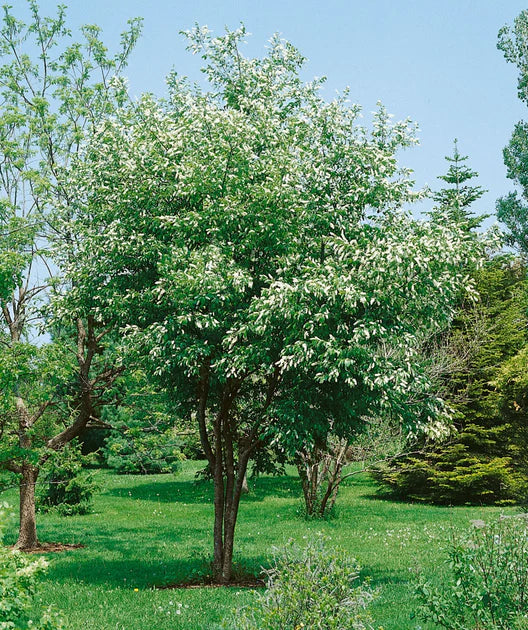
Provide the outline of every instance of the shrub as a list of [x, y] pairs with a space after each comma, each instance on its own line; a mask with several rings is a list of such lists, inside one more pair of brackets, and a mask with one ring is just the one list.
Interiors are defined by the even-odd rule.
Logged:
[[19, 483], [18, 477], [15, 473], [9, 472], [11, 471], [0, 470], [0, 493], [12, 487], [16, 487]]
[[185, 459], [196, 461], [197, 460], [205, 460], [206, 456], [201, 443], [199, 432], [191, 429], [186, 430], [181, 432], [181, 447], [182, 453]]
[[[34, 600], [40, 575], [47, 569], [47, 563], [43, 557], [30, 558], [15, 550], [9, 550], [0, 543], [0, 630], [64, 630], [65, 626], [60, 616], [49, 608], [45, 609], [36, 608]], [[6, 517], [7, 504], [0, 504], [0, 535], [2, 525]]]
[[[471, 425], [458, 434], [454, 443], [447, 445], [440, 445], [434, 449], [426, 451], [419, 457], [406, 456], [378, 466], [373, 472], [374, 479], [386, 485], [380, 494], [387, 494], [393, 498], [428, 502], [439, 505], [489, 504], [506, 505], [518, 503], [526, 496], [527, 486], [526, 470], [519, 471], [517, 464], [511, 457], [484, 457], [471, 452], [471, 448], [462, 441], [469, 441], [473, 445], [487, 441], [497, 443], [505, 425], [488, 430]], [[505, 436], [504, 443], [509, 439]]]
[[321, 535], [302, 549], [291, 541], [283, 549], [275, 550], [272, 568], [264, 572], [267, 578], [267, 591], [258, 595], [255, 603], [238, 611], [232, 621], [223, 627], [239, 630], [309, 630], [372, 630], [370, 613], [366, 610], [376, 594], [360, 577], [360, 568], [356, 560], [350, 557], [342, 550], [329, 548], [325, 539]]
[[173, 473], [179, 470], [184, 457], [180, 449], [181, 442], [173, 435], [172, 431], [146, 433], [139, 427], [134, 427], [121, 434], [116, 433], [107, 440], [106, 452], [108, 466], [121, 474], [146, 474]]
[[439, 587], [434, 587], [427, 581], [420, 579], [417, 594], [420, 604], [418, 614], [422, 619], [435, 622], [439, 626], [452, 630], [520, 630], [528, 627], [528, 520], [526, 514], [513, 517], [503, 517], [494, 523], [487, 524], [482, 521], [473, 521], [473, 526], [468, 533], [453, 536], [448, 550], [449, 562], [449, 578]]
[[87, 426], [78, 439], [81, 446], [81, 453], [86, 456], [90, 455], [93, 459], [90, 465], [97, 468], [106, 467], [105, 452], [104, 454], [106, 440], [112, 434], [111, 430], [105, 427], [93, 426]]
[[181, 460], [186, 458], [182, 452], [183, 443], [181, 433], [185, 433], [186, 437], [196, 440], [196, 436], [189, 435], [183, 428], [181, 420], [174, 413], [174, 404], [167, 392], [154, 387], [144, 371], [136, 368], [126, 372], [116, 383], [116, 388], [119, 393], [120, 402], [118, 406], [106, 406], [102, 411], [102, 419], [110, 426], [115, 427], [106, 438], [104, 450], [106, 464], [120, 474], [153, 474], [178, 472]]
[[411, 456], [403, 456], [378, 469], [374, 477], [386, 486], [395, 498], [411, 499], [444, 505], [483, 504], [504, 505], [522, 503], [528, 491], [528, 430], [528, 407], [526, 394], [528, 353], [525, 349], [527, 341], [527, 283], [526, 268], [519, 260], [504, 256], [498, 256], [488, 261], [476, 275], [479, 302], [466, 300], [461, 306], [450, 330], [435, 341], [429, 350], [432, 374], [437, 374], [437, 392], [455, 412], [453, 417], [457, 431], [448, 442], [436, 444], [420, 443], [411, 445], [410, 451], [422, 450]]
[[90, 458], [82, 455], [80, 445], [72, 443], [61, 452], [54, 454], [46, 464], [42, 476], [43, 483], [39, 488], [37, 499], [37, 505], [41, 511], [48, 511], [52, 510], [64, 516], [79, 514], [85, 514], [91, 512], [93, 507], [93, 494], [98, 488], [94, 473], [83, 470], [83, 464], [88, 463]]

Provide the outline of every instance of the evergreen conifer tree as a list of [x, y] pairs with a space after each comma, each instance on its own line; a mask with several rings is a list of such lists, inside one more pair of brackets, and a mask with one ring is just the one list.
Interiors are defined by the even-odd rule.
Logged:
[[449, 163], [447, 173], [437, 177], [449, 185], [433, 194], [433, 199], [437, 204], [430, 214], [431, 218], [437, 220], [441, 217], [445, 217], [454, 222], [467, 225], [467, 230], [473, 230], [480, 226], [486, 215], [475, 216], [468, 208], [487, 191], [480, 186], [470, 185], [470, 180], [478, 177], [478, 173], [470, 168], [465, 163], [468, 157], [460, 154], [458, 150], [458, 140], [454, 139], [453, 156], [445, 156], [445, 160]]
[[[456, 431], [450, 439], [440, 444], [428, 444], [423, 440], [418, 446], [419, 453], [410, 457], [404, 457], [377, 471], [375, 476], [389, 486], [393, 493], [401, 497], [443, 504], [482, 503], [506, 504], [515, 502], [525, 495], [528, 478], [522, 455], [524, 451], [520, 442], [525, 434], [517, 429], [527, 419], [525, 410], [521, 421], [504, 414], [504, 397], [498, 379], [504, 367], [525, 345], [528, 320], [526, 312], [526, 270], [518, 260], [509, 256], [500, 256], [488, 260], [481, 270], [471, 272], [475, 279], [480, 297], [478, 302], [463, 300], [450, 332], [431, 344], [431, 370], [438, 374], [438, 385], [453, 414]], [[470, 206], [484, 194], [483, 188], [469, 183], [478, 174], [463, 163], [468, 158], [459, 154], [456, 139], [453, 156], [445, 158], [450, 164], [447, 174], [439, 177], [450, 186], [433, 194], [437, 203], [430, 216], [436, 220], [450, 220], [466, 225], [468, 230], [474, 231], [485, 217], [471, 213]]]

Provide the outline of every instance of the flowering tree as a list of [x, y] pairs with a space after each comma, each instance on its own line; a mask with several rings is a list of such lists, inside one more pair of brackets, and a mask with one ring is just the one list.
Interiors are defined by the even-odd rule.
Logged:
[[319, 95], [320, 80], [305, 84], [298, 75], [304, 60], [295, 48], [275, 36], [264, 59], [248, 59], [241, 54], [244, 28], [214, 39], [206, 29], [197, 28], [188, 34], [190, 49], [203, 55], [210, 88], [207, 92], [174, 75], [169, 77], [170, 99], [160, 102], [149, 96], [102, 124], [69, 176], [73, 231], [80, 235], [80, 248], [68, 271], [72, 286], [66, 304], [87, 306], [102, 321], [124, 325], [132, 343], [155, 375], [173, 390], [182, 414], [197, 423], [214, 482], [214, 577], [221, 582], [230, 581], [235, 527], [244, 475], [253, 452], [265, 440], [276, 440], [287, 450], [332, 431], [345, 436], [360, 424], [362, 416], [388, 408], [407, 423], [429, 422], [438, 407], [427, 391], [426, 380], [412, 363], [419, 337], [448, 322], [453, 302], [462, 290], [470, 240], [462, 230], [414, 220], [399, 208], [416, 197], [407, 170], [398, 168], [395, 153], [415, 142], [410, 122], [392, 124], [382, 106], [375, 114], [371, 133], [357, 124], [360, 108], [347, 103], [346, 94], [329, 103]]

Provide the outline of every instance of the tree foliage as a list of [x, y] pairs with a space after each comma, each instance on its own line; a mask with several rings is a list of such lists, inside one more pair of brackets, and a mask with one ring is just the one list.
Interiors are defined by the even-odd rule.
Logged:
[[[503, 154], [508, 176], [515, 184], [518, 189], [497, 201], [497, 216], [505, 225], [508, 230], [510, 243], [516, 245], [525, 257], [528, 252], [528, 227], [526, 202], [528, 198], [528, 124], [524, 121], [520, 121], [515, 126], [509, 143], [505, 148]], [[517, 66], [519, 73], [517, 89], [518, 96], [522, 102], [528, 105], [528, 54], [527, 50], [528, 34], [528, 11], [524, 9], [514, 21], [513, 26], [504, 26], [499, 33], [497, 47], [502, 51], [507, 62], [512, 63]]]
[[[478, 303], [466, 302], [460, 310], [442, 346], [454, 368], [441, 377], [441, 385], [447, 402], [456, 412], [454, 416], [457, 433], [444, 442], [424, 446], [421, 453], [397, 459], [381, 469], [377, 475], [397, 496], [446, 504], [487, 503], [508, 504], [524, 499], [528, 481], [528, 470], [525, 457], [526, 437], [521, 429], [526, 423], [526, 407], [513, 407], [515, 399], [509, 392], [518, 373], [516, 354], [525, 346], [527, 321], [526, 310], [526, 269], [516, 259], [500, 257], [489, 261], [477, 275], [477, 287], [480, 297]], [[517, 398], [521, 389], [515, 384]], [[505, 414], [505, 407], [512, 411]]]

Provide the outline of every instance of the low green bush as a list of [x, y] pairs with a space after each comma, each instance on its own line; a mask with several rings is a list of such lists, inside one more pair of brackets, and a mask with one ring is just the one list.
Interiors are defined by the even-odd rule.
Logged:
[[106, 405], [102, 411], [102, 419], [109, 426], [114, 427], [106, 437], [103, 453], [107, 466], [120, 474], [148, 474], [173, 473], [180, 470], [182, 460], [186, 458], [182, 451], [188, 440], [196, 444], [197, 434], [188, 432], [179, 417], [174, 414], [174, 403], [167, 391], [154, 386], [144, 371], [136, 367], [126, 371], [116, 382], [116, 394], [120, 400], [120, 405]]
[[403, 448], [415, 454], [398, 457], [379, 467], [374, 476], [393, 498], [420, 501], [441, 505], [505, 505], [522, 504], [528, 492], [528, 389], [527, 310], [528, 283], [525, 265], [518, 259], [507, 256], [496, 256], [486, 261], [475, 277], [479, 301], [465, 300], [461, 305], [449, 330], [436, 339], [428, 349], [431, 374], [436, 380], [435, 390], [453, 412], [453, 421], [457, 431], [445, 442], [431, 443], [424, 438]]
[[54, 511], [65, 516], [90, 513], [93, 508], [93, 496], [98, 488], [94, 473], [83, 468], [83, 464], [88, 463], [91, 457], [82, 455], [80, 445], [72, 443], [61, 452], [53, 455], [47, 462], [41, 474], [41, 482], [38, 486], [37, 499], [37, 506], [41, 512]]
[[519, 630], [528, 628], [528, 519], [526, 514], [513, 517], [504, 517], [488, 525], [482, 521], [473, 521], [469, 532], [453, 536], [448, 549], [448, 577], [440, 587], [435, 586], [420, 577], [417, 591], [419, 605], [418, 616], [426, 621], [431, 621], [443, 628], [451, 630]]
[[106, 458], [108, 466], [120, 474], [149, 474], [172, 473], [178, 472], [181, 467], [181, 461], [186, 457], [182, 454], [180, 440], [175, 437], [172, 431], [146, 433], [140, 428], [134, 427], [121, 434], [117, 432], [107, 439], [106, 446]]
[[232, 620], [223, 627], [239, 630], [363, 630], [373, 629], [372, 620], [367, 608], [377, 594], [369, 586], [368, 581], [360, 579], [360, 568], [356, 560], [352, 558], [343, 550], [331, 548], [323, 536], [319, 536], [302, 548], [292, 541], [283, 548], [275, 551], [272, 568], [266, 571], [267, 587], [265, 593], [257, 595], [256, 603], [237, 611]]
[[[59, 614], [48, 608], [44, 609], [35, 605], [35, 597], [38, 587], [39, 577], [46, 571], [47, 563], [43, 557], [29, 557], [18, 551], [7, 549], [0, 541], [0, 630], [65, 630], [65, 626]], [[3, 525], [6, 519], [7, 504], [0, 504], [0, 539]]]
[[388, 463], [379, 464], [373, 472], [373, 477], [384, 486], [379, 492], [396, 499], [420, 501], [440, 505], [505, 505], [518, 504], [526, 495], [528, 489], [526, 471], [520, 470], [515, 460], [510, 457], [492, 457], [476, 456], [463, 441], [476, 443], [492, 439], [499, 440], [501, 427], [497, 427], [495, 431], [486, 432], [481, 428], [470, 426], [457, 436], [457, 441], [452, 444], [439, 446], [416, 457], [403, 457]]

